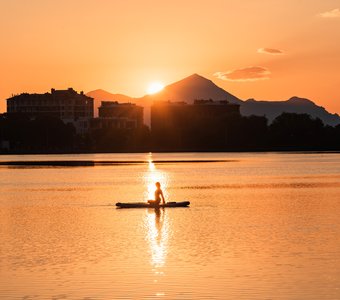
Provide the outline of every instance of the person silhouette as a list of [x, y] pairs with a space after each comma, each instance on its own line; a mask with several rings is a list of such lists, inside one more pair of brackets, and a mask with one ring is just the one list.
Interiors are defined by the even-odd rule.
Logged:
[[156, 182], [156, 189], [154, 194], [155, 196], [155, 200], [148, 200], [148, 203], [154, 205], [159, 205], [162, 200], [162, 204], [165, 204], [165, 200], [162, 189], [161, 188], [161, 184], [158, 182]]

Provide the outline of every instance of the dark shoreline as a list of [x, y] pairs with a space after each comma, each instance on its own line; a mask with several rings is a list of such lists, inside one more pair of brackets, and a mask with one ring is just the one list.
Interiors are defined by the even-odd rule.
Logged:
[[[0, 161], [0, 166], [14, 167], [83, 167], [106, 166], [117, 166], [138, 165], [149, 164], [150, 161], [145, 159], [137, 160], [109, 160], [101, 159], [97, 160], [93, 159], [83, 159], [79, 160], [70, 158], [72, 159], [60, 160], [52, 159], [54, 160], [14, 160]], [[340, 151], [336, 150], [299, 150], [281, 151], [275, 150], [277, 151], [205, 151], [200, 152], [196, 151], [180, 152], [151, 152], [155, 154], [160, 153], [178, 154], [185, 153], [194, 153], [198, 154], [203, 153], [258, 153], [303, 154], [338, 154]], [[208, 159], [201, 158], [203, 159], [157, 159], [150, 162], [156, 164], [174, 164], [197, 163], [222, 163], [239, 162], [238, 159]], [[145, 155], [149, 152], [112, 152], [106, 153], [77, 153], [78, 155], [95, 154], [141, 154]], [[19, 154], [8, 154], [9, 156], [22, 155], [20, 156], [30, 155], [34, 156], [45, 155], [74, 155], [75, 153], [53, 153], [31, 154]]]
[[[0, 166], [71, 166], [69, 167], [76, 166], [93, 166], [114, 165], [130, 165], [143, 164], [147, 164], [150, 162], [145, 160], [135, 161], [102, 161], [88, 160], [55, 160], [53, 161], [8, 161], [0, 162]], [[237, 160], [153, 160], [152, 163], [160, 164], [183, 163], [210, 163], [231, 162], [237, 162]]]
[[66, 151], [60, 152], [56, 151], [19, 152], [0, 152], [0, 157], [7, 155], [11, 156], [20, 155], [76, 155], [99, 154], [134, 154], [157, 153], [167, 153], [171, 154], [176, 153], [265, 153], [267, 152], [274, 153], [272, 152], [285, 153], [340, 153], [340, 149], [334, 148], [328, 148], [324, 149], [320, 148], [298, 147], [278, 147], [276, 148], [261, 148], [249, 149], [245, 148], [221, 149], [180, 149], [176, 150], [170, 149], [154, 149], [131, 151], [100, 151], [96, 152], [78, 151], [75, 152], [71, 151]]

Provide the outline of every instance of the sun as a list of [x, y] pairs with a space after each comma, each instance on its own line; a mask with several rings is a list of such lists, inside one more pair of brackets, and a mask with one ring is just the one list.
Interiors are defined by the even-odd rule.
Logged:
[[154, 82], [150, 83], [147, 89], [147, 94], [154, 94], [159, 92], [164, 89], [164, 84], [158, 81], [156, 82]]

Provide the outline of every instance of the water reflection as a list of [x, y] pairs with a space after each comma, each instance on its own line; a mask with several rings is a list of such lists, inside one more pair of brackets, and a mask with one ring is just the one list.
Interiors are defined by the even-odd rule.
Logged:
[[[169, 225], [164, 208], [156, 208], [154, 209], [149, 209], [146, 214], [145, 219], [146, 233], [146, 237], [149, 244], [150, 263], [154, 277], [153, 281], [156, 286], [157, 291], [154, 295], [155, 299], [166, 295], [160, 288], [159, 284], [164, 275], [165, 263], [168, 249]], [[168, 196], [167, 190], [168, 184], [168, 177], [166, 173], [157, 169], [152, 159], [152, 155], [151, 152], [148, 156], [148, 169], [144, 176], [146, 191], [145, 197], [148, 199], [154, 199], [155, 185], [156, 182], [160, 182], [163, 188], [163, 192], [167, 202]]]
[[157, 271], [156, 269], [160, 268], [164, 265], [166, 257], [167, 250], [168, 234], [168, 224], [166, 224], [165, 216], [165, 212], [164, 208], [157, 208], [155, 209], [150, 209], [147, 214], [147, 225], [148, 229], [147, 236], [150, 246], [151, 261], [153, 268]]
[[[281, 182], [277, 183], [273, 182], [267, 183], [240, 183], [218, 184], [201, 185], [189, 186], [171, 187], [171, 189], [194, 190], [207, 190], [212, 189], [210, 190], [225, 189], [295, 189], [318, 188], [327, 188], [340, 187], [340, 183], [335, 181], [327, 182], [316, 181], [314, 182]], [[313, 180], [313, 177], [307, 179]], [[287, 178], [288, 181], [293, 179]], [[286, 178], [282, 178], [283, 181]]]
[[[127, 155], [132, 160], [143, 160], [142, 164], [117, 167], [97, 166], [92, 168], [0, 169], [0, 299], [219, 299], [339, 299], [340, 265], [340, 187], [336, 185], [340, 178], [340, 154], [301, 155], [297, 154], [203, 154], [205, 158], [240, 158], [242, 163], [182, 164], [159, 164], [155, 159], [201, 158], [201, 154], [143, 154], [143, 158]], [[153, 195], [155, 181], [160, 181], [169, 201], [190, 198], [194, 205], [189, 209], [167, 209], [158, 211], [143, 209], [119, 210], [106, 204], [122, 200], [127, 202], [141, 201]], [[79, 159], [88, 160], [87, 156], [80, 155]], [[112, 154], [111, 160], [119, 160]], [[26, 159], [22, 155], [15, 160]], [[39, 155], [32, 159], [42, 160]]]
[[145, 188], [144, 199], [147, 200], [154, 199], [154, 193], [156, 188], [155, 185], [156, 182], [160, 182], [163, 192], [166, 202], [169, 196], [167, 192], [168, 182], [168, 177], [166, 173], [162, 171], [157, 169], [153, 161], [152, 157], [152, 153], [149, 153], [147, 158], [148, 164], [148, 169], [146, 173], [144, 175]]
[[164, 276], [165, 265], [168, 248], [168, 236], [169, 228], [164, 208], [157, 208], [155, 209], [149, 209], [146, 216], [147, 226], [147, 239], [149, 243], [150, 249], [150, 261], [152, 269], [153, 277], [153, 283], [155, 284], [156, 292], [152, 298], [159, 298], [165, 296], [165, 294], [162, 288], [161, 282]]
[[[168, 236], [167, 232], [167, 226], [165, 223], [165, 213], [164, 209], [159, 208], [157, 209], [152, 209], [148, 210], [146, 217], [147, 234], [147, 238], [150, 244], [151, 261], [154, 268], [158, 268], [164, 265], [166, 252], [166, 248]], [[163, 192], [167, 200], [168, 196], [167, 189], [168, 182], [168, 178], [166, 173], [161, 171], [157, 169], [153, 161], [152, 157], [152, 153], [149, 153], [147, 158], [148, 164], [148, 169], [144, 176], [144, 180], [146, 189], [145, 196], [148, 199], [154, 199], [155, 183], [160, 182], [163, 188]]]

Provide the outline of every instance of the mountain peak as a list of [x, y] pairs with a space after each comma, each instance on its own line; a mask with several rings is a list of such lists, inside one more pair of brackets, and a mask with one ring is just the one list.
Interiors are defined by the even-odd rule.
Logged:
[[102, 89], [96, 89], [87, 93], [91, 93], [102, 92], [108, 92]]
[[201, 84], [208, 85], [212, 85], [216, 86], [212, 81], [196, 73], [193, 74], [182, 79], [172, 84], [170, 84], [170, 86], [174, 84], [182, 83], [187, 84], [192, 84], [203, 85]]
[[239, 104], [243, 102], [238, 98], [219, 87], [210, 80], [196, 73], [195, 73], [181, 80], [171, 84], [167, 86], [159, 93], [158, 93], [151, 97], [156, 100], [175, 101], [185, 102], [192, 103], [196, 99], [228, 100], [231, 103], [235, 103]]
[[198, 79], [203, 80], [201, 79], [205, 80], [209, 80], [204, 77], [196, 73], [195, 73], [181, 80], [190, 79], [196, 79], [196, 80]]
[[296, 104], [305, 105], [315, 105], [315, 103], [310, 100], [305, 98], [301, 98], [296, 96], [291, 97], [289, 100], [286, 101], [288, 102]]

